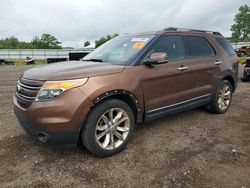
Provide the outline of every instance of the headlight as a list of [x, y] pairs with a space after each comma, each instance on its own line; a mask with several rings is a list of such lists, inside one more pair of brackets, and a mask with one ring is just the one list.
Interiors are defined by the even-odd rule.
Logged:
[[51, 100], [60, 95], [65, 91], [66, 91], [73, 88], [78, 87], [86, 83], [88, 79], [89, 78], [85, 78], [83, 79], [70, 80], [56, 81], [46, 81], [39, 91], [35, 100], [38, 101], [42, 101]]

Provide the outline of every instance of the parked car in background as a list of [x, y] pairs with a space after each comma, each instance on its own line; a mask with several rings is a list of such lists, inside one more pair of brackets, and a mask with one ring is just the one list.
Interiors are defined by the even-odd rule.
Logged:
[[35, 64], [35, 60], [31, 57], [26, 57], [25, 61], [27, 65]]
[[243, 46], [239, 48], [239, 50], [240, 52], [245, 54], [246, 55], [250, 55], [250, 46]]
[[20, 123], [27, 132], [44, 143], [75, 145], [80, 141], [88, 150], [97, 156], [106, 157], [117, 153], [124, 149], [132, 135], [135, 125], [161, 117], [202, 106], [208, 106], [212, 112], [219, 114], [225, 113], [231, 104], [233, 93], [237, 87], [238, 59], [232, 47], [219, 32], [199, 30], [172, 28], [168, 28], [157, 32], [126, 34], [116, 37], [102, 45], [86, 56], [81, 61], [65, 62], [36, 67], [26, 71], [18, 81], [17, 88], [13, 101], [15, 114]]
[[13, 65], [16, 64], [12, 61], [1, 59], [0, 60], [0, 65]]
[[244, 82], [250, 81], [250, 57], [248, 57], [246, 61], [246, 62], [243, 73], [243, 77], [240, 79]]
[[247, 57], [245, 53], [238, 51], [236, 51], [237, 57], [238, 55], [239, 63], [241, 64], [245, 64], [246, 62]]

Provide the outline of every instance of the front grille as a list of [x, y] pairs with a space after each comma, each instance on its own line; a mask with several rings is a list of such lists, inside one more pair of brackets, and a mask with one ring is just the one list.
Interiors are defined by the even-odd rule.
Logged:
[[18, 81], [16, 89], [16, 94], [17, 100], [20, 105], [25, 108], [28, 108], [32, 103], [35, 99], [37, 94], [42, 86], [44, 82], [45, 81], [39, 81], [35, 80], [27, 79], [23, 77], [21, 77]]

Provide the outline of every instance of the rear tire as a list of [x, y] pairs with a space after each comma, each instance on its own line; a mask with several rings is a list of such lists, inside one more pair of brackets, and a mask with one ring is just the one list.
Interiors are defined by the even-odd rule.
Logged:
[[241, 81], [246, 82], [249, 80], [247, 76], [247, 70], [244, 70], [243, 74], [243, 78], [242, 76]]
[[133, 112], [129, 106], [124, 102], [120, 100], [116, 99], [112, 99], [101, 102], [94, 107], [90, 112], [83, 126], [84, 126], [81, 135], [82, 144], [86, 147], [85, 148], [95, 155], [99, 157], [105, 157], [109, 156], [114, 155], [122, 151], [127, 144], [130, 138], [134, 128], [135, 121]]
[[225, 113], [228, 109], [231, 103], [233, 90], [230, 82], [226, 80], [223, 80], [219, 85], [216, 90], [216, 92], [210, 105], [210, 111], [217, 114], [221, 114]]
[[249, 80], [244, 77], [242, 78], [241, 79], [242, 82], [247, 82]]

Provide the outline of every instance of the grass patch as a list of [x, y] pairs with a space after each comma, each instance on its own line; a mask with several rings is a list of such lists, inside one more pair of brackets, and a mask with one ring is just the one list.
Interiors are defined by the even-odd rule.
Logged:
[[[24, 60], [14, 60], [13, 63], [14, 61], [14, 65], [18, 66], [22, 65], [26, 65], [26, 61]], [[35, 60], [35, 64], [33, 65], [47, 64], [47, 60]]]

